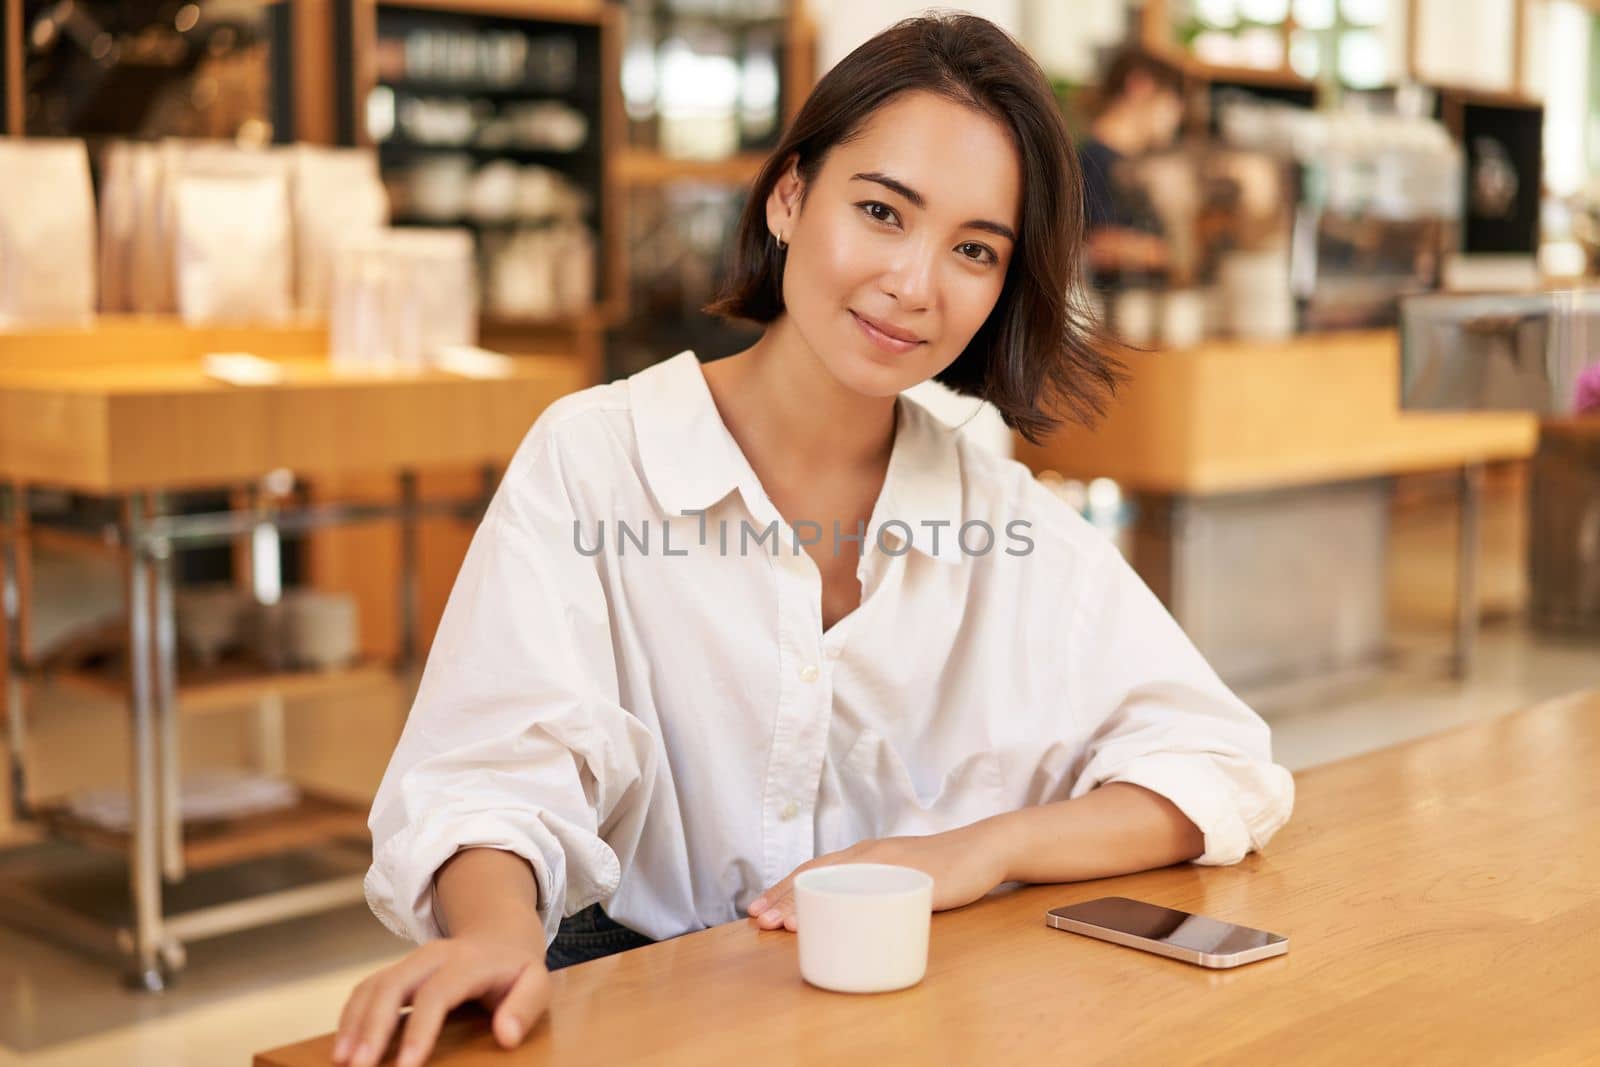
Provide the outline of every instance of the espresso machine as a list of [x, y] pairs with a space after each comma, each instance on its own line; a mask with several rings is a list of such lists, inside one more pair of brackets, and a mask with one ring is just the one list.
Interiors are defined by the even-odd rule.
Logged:
[[1259, 153], [1277, 161], [1282, 169], [1284, 264], [1301, 331], [1393, 326], [1397, 321], [1400, 297], [1438, 290], [1445, 258], [1459, 247], [1462, 215], [1462, 153], [1443, 124], [1430, 119], [1348, 112], [1311, 111], [1242, 97], [1220, 104], [1219, 124], [1225, 144], [1233, 150]]
[[1392, 327], [1401, 296], [1438, 290], [1446, 259], [1458, 250], [1462, 225], [1462, 153], [1444, 125], [1431, 119], [1308, 110], [1239, 95], [1217, 101], [1219, 137], [1189, 142], [1174, 150], [1127, 163], [1119, 176], [1123, 194], [1151, 209], [1172, 252], [1166, 285], [1175, 288], [1193, 287], [1207, 296], [1210, 333], [1261, 341], [1281, 341], [1303, 331]]

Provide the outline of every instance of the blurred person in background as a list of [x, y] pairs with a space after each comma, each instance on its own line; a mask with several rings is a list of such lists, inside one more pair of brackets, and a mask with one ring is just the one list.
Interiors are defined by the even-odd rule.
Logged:
[[1077, 150], [1084, 181], [1089, 260], [1097, 285], [1108, 288], [1120, 275], [1159, 273], [1168, 267], [1169, 251], [1153, 212], [1117, 183], [1117, 170], [1125, 162], [1171, 146], [1180, 127], [1183, 113], [1182, 77], [1178, 69], [1153, 54], [1133, 49], [1119, 51], [1109, 63], [1098, 94], [1098, 105], [1087, 136], [1079, 140]]

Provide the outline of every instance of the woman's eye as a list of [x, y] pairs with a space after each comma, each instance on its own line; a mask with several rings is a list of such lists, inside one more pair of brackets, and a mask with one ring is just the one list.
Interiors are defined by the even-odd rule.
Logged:
[[867, 215], [876, 221], [883, 222], [892, 222], [896, 217], [894, 209], [880, 202], [868, 201], [858, 205]]
[[998, 261], [996, 254], [986, 246], [972, 242], [967, 242], [958, 247], [962, 255], [977, 262], [994, 263]]

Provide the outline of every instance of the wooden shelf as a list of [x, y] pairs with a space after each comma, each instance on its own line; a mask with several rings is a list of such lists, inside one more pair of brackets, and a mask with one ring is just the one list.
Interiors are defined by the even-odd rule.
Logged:
[[678, 182], [697, 182], [709, 184], [744, 185], [753, 182], [767, 158], [766, 153], [748, 152], [717, 160], [693, 160], [672, 158], [651, 150], [627, 149], [618, 153], [615, 166], [617, 177], [622, 183], [637, 186], [652, 186]]
[[[184, 864], [189, 871], [203, 870], [346, 838], [363, 838], [368, 835], [366, 808], [302, 790], [301, 800], [293, 807], [231, 819], [187, 823], [183, 830]], [[129, 832], [109, 829], [79, 819], [62, 806], [46, 806], [39, 810], [40, 821], [54, 833], [84, 845], [130, 856]]]
[[1196, 79], [1211, 82], [1237, 83], [1267, 88], [1302, 90], [1314, 91], [1317, 87], [1315, 82], [1302, 76], [1290, 69], [1277, 69], [1215, 64], [1186, 55], [1181, 63], [1184, 73]]
[[604, 325], [603, 319], [596, 308], [576, 314], [551, 317], [540, 317], [486, 313], [480, 317], [480, 328], [487, 330], [523, 330], [527, 329], [550, 330], [586, 330], [599, 329]]
[[[265, 672], [257, 665], [247, 661], [226, 661], [212, 668], [198, 668], [179, 663], [178, 709], [185, 714], [204, 714], [246, 707], [274, 694], [287, 701], [316, 697], [383, 684], [393, 678], [390, 668], [378, 662], [359, 662], [349, 667], [331, 670], [292, 670], [274, 673]], [[118, 658], [106, 667], [94, 670], [58, 671], [48, 677], [66, 687], [91, 695], [121, 700], [127, 697], [128, 678], [125, 658]]]
[[1432, 81], [1427, 87], [1459, 104], [1526, 110], [1542, 109], [1545, 102], [1535, 97], [1519, 91], [1494, 90]]
[[502, 85], [490, 85], [470, 80], [457, 81], [446, 78], [405, 75], [380, 79], [375, 86], [391, 90], [398, 95], [468, 97], [500, 101], [524, 101], [587, 102], [592, 95], [579, 86], [545, 86], [533, 83]]
[[1550, 438], [1573, 444], [1600, 444], [1600, 416], [1590, 415], [1547, 416], [1541, 423], [1541, 433]]
[[107, 524], [98, 533], [87, 528], [73, 529], [36, 524], [30, 528], [29, 538], [35, 547], [67, 552], [91, 554], [121, 559], [125, 554], [115, 527]]
[[442, 227], [467, 229], [482, 233], [498, 233], [532, 231], [551, 228], [566, 223], [568, 219], [555, 216], [535, 218], [520, 217], [503, 219], [480, 219], [462, 215], [450, 217], [430, 217], [413, 213], [397, 214], [390, 223], [397, 227], [420, 227], [431, 228]]
[[[1286, 65], [1275, 69], [1211, 63], [1198, 57], [1174, 39], [1170, 0], [1145, 0], [1139, 18], [1138, 38], [1143, 48], [1177, 66], [1188, 78], [1211, 82], [1233, 82], [1268, 88], [1303, 90], [1316, 90], [1316, 82], [1303, 77]], [[1287, 34], [1285, 33], [1284, 44], [1287, 49]]]
[[525, 164], [539, 164], [558, 169], [563, 165], [588, 161], [595, 151], [591, 140], [572, 149], [541, 148], [521, 145], [485, 146], [473, 143], [459, 144], [420, 142], [396, 138], [377, 143], [377, 148], [381, 158], [387, 163], [437, 155], [466, 155], [478, 162], [488, 162], [504, 160]]
[[584, 24], [599, 22], [604, 16], [606, 5], [603, 0], [380, 0], [383, 7], [436, 11], [470, 16], [519, 18], [527, 20], [564, 22]]

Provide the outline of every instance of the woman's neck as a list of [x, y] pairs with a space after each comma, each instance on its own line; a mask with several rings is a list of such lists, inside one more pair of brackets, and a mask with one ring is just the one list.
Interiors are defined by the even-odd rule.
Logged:
[[864, 397], [837, 381], [785, 316], [774, 322], [752, 348], [705, 366], [707, 379], [723, 420], [763, 482], [791, 483], [801, 474], [843, 476], [884, 471], [891, 451], [895, 429], [895, 397]]

